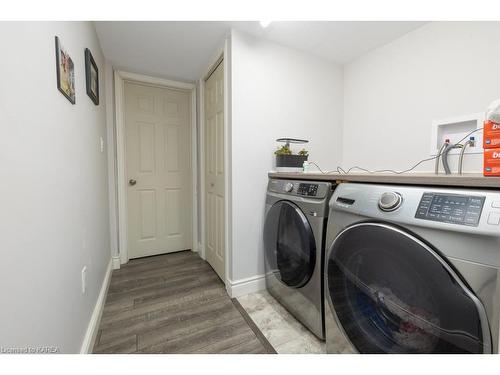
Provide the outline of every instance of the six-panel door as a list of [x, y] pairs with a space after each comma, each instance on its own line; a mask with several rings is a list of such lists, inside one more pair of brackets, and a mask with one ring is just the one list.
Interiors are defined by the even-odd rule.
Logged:
[[206, 259], [223, 281], [225, 281], [225, 194], [224, 177], [225, 173], [224, 156], [225, 145], [224, 102], [224, 78], [223, 65], [222, 61], [219, 65], [205, 82], [204, 102], [205, 110], [205, 127], [204, 132], [205, 146], [205, 237]]
[[190, 118], [190, 93], [183, 91], [131, 83], [125, 83], [126, 166], [128, 183], [127, 192], [128, 244], [129, 259], [188, 249], [192, 247], [191, 141]]

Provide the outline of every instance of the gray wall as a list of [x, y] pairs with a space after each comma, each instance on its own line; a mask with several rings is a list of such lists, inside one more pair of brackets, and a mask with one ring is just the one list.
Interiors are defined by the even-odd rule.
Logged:
[[[2, 300], [0, 311], [0, 347], [51, 345], [56, 346], [63, 352], [79, 352], [104, 276], [110, 258], [106, 151], [100, 152], [100, 136], [106, 141], [103, 58], [93, 24], [88, 22], [1, 22], [0, 27], [0, 42], [3, 52], [0, 62], [2, 81], [0, 88], [0, 192], [1, 196], [0, 225], [0, 284]], [[55, 35], [59, 36], [75, 65], [76, 89], [76, 105], [72, 105], [56, 88]], [[96, 107], [86, 94], [84, 52], [85, 47], [90, 48], [101, 73], [101, 104]], [[81, 292], [81, 271], [85, 265], [87, 269], [87, 294]]]
[[305, 138], [311, 142], [305, 146], [310, 151], [310, 159], [326, 169], [333, 168], [340, 164], [341, 152], [342, 92], [342, 71], [339, 66], [308, 54], [270, 42], [233, 31], [231, 39], [232, 137], [231, 145], [232, 151], [232, 269], [230, 275], [233, 281], [264, 274], [262, 233], [268, 172], [274, 168], [274, 151], [278, 145], [274, 140], [281, 137]]
[[[500, 48], [500, 22], [433, 22], [365, 55], [344, 67], [344, 90], [343, 161], [344, 168], [356, 165], [371, 169], [389, 168], [406, 169], [419, 160], [430, 157], [431, 139], [431, 124], [434, 120], [484, 112], [491, 101], [500, 97]], [[482, 172], [482, 155], [466, 155], [465, 171]], [[417, 171], [434, 171], [434, 161], [421, 164]], [[452, 166], [456, 171], [456, 156]]]

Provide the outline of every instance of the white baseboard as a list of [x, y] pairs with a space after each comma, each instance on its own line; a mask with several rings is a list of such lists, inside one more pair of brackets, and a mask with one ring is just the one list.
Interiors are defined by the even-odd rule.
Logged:
[[198, 242], [198, 253], [200, 257], [204, 260], [206, 260], [205, 253], [204, 248], [203, 250], [203, 246], [201, 242]]
[[228, 293], [231, 298], [235, 298], [251, 293], [257, 292], [266, 289], [265, 280], [265, 275], [258, 275], [248, 278], [236, 280], [227, 280], [226, 288]]
[[111, 259], [108, 264], [103, 282], [90, 320], [88, 326], [81, 348], [80, 353], [85, 354], [91, 353], [97, 334], [102, 314], [105, 301], [111, 278], [113, 259]]
[[112, 258], [112, 268], [115, 269], [120, 269], [121, 265], [121, 261], [119, 256], [113, 257]]

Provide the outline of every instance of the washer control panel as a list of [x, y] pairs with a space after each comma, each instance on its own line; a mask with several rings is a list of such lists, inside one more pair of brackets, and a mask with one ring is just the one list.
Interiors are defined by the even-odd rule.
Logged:
[[478, 227], [485, 200], [485, 196], [474, 196], [455, 194], [445, 194], [428, 192], [424, 192], [418, 206], [415, 218], [420, 219]]
[[318, 190], [318, 184], [306, 183], [300, 183], [298, 187], [297, 192], [299, 195], [310, 196], [314, 197], [317, 196]]
[[288, 196], [290, 195], [304, 198], [323, 199], [330, 195], [332, 190], [332, 183], [329, 182], [311, 181], [283, 180], [277, 179], [269, 179], [268, 186], [268, 192], [271, 192]]
[[378, 203], [379, 208], [383, 211], [388, 212], [394, 211], [398, 209], [401, 205], [403, 200], [401, 195], [399, 193], [395, 192], [384, 192], [380, 197]]

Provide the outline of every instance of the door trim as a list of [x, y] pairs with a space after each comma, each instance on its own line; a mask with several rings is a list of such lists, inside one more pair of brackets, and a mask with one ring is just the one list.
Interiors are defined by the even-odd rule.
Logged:
[[205, 233], [206, 235], [205, 210], [205, 149], [204, 145], [205, 139], [205, 112], [204, 102], [205, 82], [222, 61], [224, 72], [224, 119], [225, 123], [224, 136], [224, 153], [225, 173], [224, 177], [225, 193], [224, 201], [225, 207], [225, 222], [224, 226], [225, 230], [225, 252], [224, 256], [225, 260], [225, 280], [223, 280], [229, 295], [232, 297], [231, 281], [232, 277], [232, 271], [230, 266], [232, 259], [232, 208], [230, 196], [232, 196], [231, 179], [231, 143], [230, 90], [230, 67], [229, 40], [226, 39], [223, 46], [217, 50], [202, 77], [198, 82], [200, 95], [199, 99], [200, 107], [200, 122], [199, 147], [200, 159], [199, 163], [200, 173], [200, 219], [201, 228], [199, 241], [200, 255], [206, 261]]
[[114, 70], [115, 100], [116, 148], [117, 201], [118, 225], [118, 245], [120, 261], [121, 264], [127, 263], [129, 259], [127, 240], [128, 235], [127, 224], [127, 182], [125, 156], [125, 134], [124, 111], [124, 92], [125, 82], [129, 82], [143, 84], [165, 88], [183, 90], [189, 92], [191, 97], [191, 157], [192, 179], [192, 197], [193, 201], [192, 214], [192, 251], [198, 251], [198, 220], [197, 173], [197, 165], [196, 102], [197, 91], [195, 84], [164, 79], [118, 70]]

